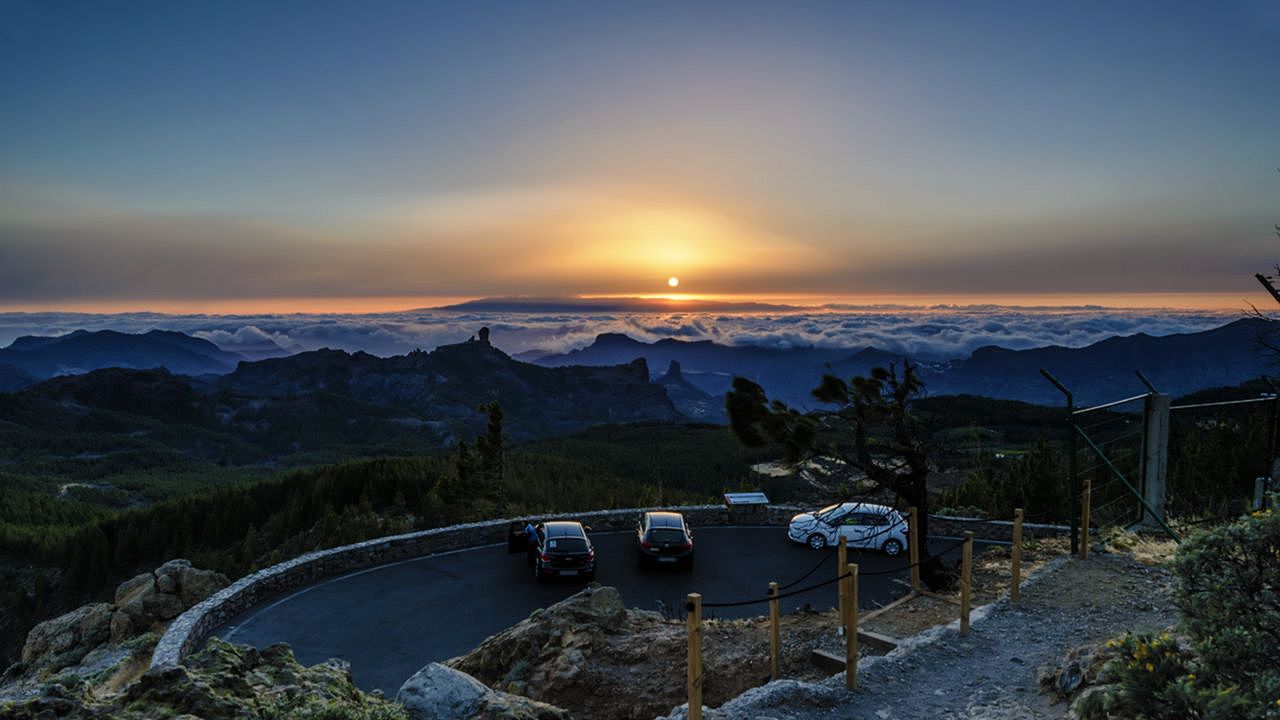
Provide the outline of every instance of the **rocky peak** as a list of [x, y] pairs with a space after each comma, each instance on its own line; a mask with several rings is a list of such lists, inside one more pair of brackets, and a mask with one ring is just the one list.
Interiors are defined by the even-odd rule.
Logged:
[[664, 384], [684, 381], [681, 371], [681, 367], [678, 361], [672, 360], [669, 364], [667, 372], [657, 382]]

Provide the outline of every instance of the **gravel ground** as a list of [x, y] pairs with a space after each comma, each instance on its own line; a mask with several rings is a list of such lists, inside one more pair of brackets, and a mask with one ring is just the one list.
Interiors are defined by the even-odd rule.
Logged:
[[[969, 637], [960, 638], [957, 624], [932, 629], [909, 639], [893, 653], [860, 664], [859, 691], [846, 693], [842, 674], [815, 684], [784, 680], [756, 688], [716, 709], [703, 713], [706, 720], [955, 720], [985, 718], [1012, 720], [1067, 717], [1067, 704], [1052, 705], [1049, 698], [1039, 693], [1039, 668], [1057, 664], [1073, 647], [1099, 642], [1128, 630], [1161, 630], [1176, 622], [1176, 611], [1169, 602], [1170, 576], [1166, 569], [1145, 564], [1126, 554], [1094, 554], [1087, 562], [1063, 557], [1048, 564], [1024, 583], [1021, 604], [1011, 604], [1005, 598], [975, 611]], [[679, 708], [671, 719], [686, 717], [686, 708]]]

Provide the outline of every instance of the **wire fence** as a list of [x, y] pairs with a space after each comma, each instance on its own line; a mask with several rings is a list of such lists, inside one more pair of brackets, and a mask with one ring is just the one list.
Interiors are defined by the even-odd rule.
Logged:
[[1127, 526], [1139, 522], [1143, 516], [1142, 503], [1135, 491], [1140, 489], [1135, 483], [1142, 476], [1145, 457], [1145, 412], [1147, 395], [1143, 395], [1076, 411], [1071, 418], [1084, 442], [1077, 444], [1075, 462], [1078, 480], [1082, 488], [1087, 481], [1090, 497], [1089, 527], [1082, 530], [1109, 526]]

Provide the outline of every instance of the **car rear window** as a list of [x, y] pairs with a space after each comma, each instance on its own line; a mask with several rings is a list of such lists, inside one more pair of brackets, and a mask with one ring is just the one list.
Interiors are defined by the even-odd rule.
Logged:
[[649, 535], [650, 542], [667, 543], [683, 543], [685, 539], [683, 531], [676, 528], [655, 528], [650, 530]]
[[547, 549], [559, 552], [568, 553], [586, 552], [588, 549], [586, 541], [582, 538], [570, 537], [551, 538], [547, 544]]

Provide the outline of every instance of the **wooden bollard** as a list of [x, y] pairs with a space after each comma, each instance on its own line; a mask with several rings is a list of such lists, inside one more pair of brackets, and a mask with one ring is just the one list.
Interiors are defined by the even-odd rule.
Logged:
[[912, 592], [920, 593], [921, 587], [919, 560], [920, 556], [918, 515], [916, 507], [909, 507], [908, 512], [908, 535], [909, 555]]
[[1012, 542], [1012, 549], [1010, 598], [1012, 602], [1018, 602], [1020, 598], [1020, 583], [1022, 551], [1022, 538], [1023, 508], [1016, 508], [1014, 514], [1014, 520]]
[[687, 663], [688, 720], [702, 720], [702, 689], [703, 683], [701, 649], [702, 632], [701, 613], [702, 596], [698, 593], [689, 593], [687, 599], [688, 656]]
[[1091, 478], [1085, 478], [1083, 482], [1083, 492], [1081, 510], [1081, 531], [1080, 558], [1083, 560], [1088, 560], [1089, 534], [1090, 512], [1091, 506]]
[[971, 592], [973, 531], [965, 531], [964, 536], [961, 576], [961, 593], [960, 632], [961, 636], [969, 635]]
[[851, 690], [857, 688], [858, 629], [858, 564], [847, 564], [846, 569], [849, 576], [842, 584], [847, 584], [845, 625], [846, 629], [846, 687]]
[[779, 601], [778, 597], [779, 591], [777, 582], [769, 582], [770, 608], [770, 636], [771, 658], [771, 679], [776, 680], [780, 678], [780, 634]]
[[[842, 574], [847, 563], [847, 540], [844, 535], [840, 535], [838, 539], [837, 552], [837, 578]], [[837, 582], [838, 596], [838, 615], [841, 619], [842, 626], [846, 607], [846, 586], [844, 582]]]

